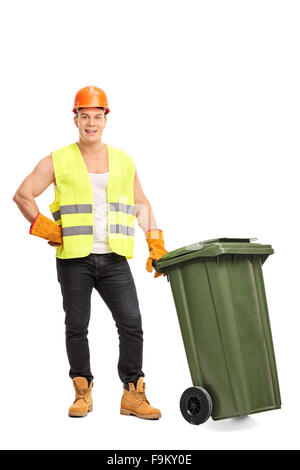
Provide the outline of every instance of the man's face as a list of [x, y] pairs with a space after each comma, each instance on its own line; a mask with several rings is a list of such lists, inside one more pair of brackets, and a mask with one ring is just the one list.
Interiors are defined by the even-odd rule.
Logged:
[[79, 110], [78, 115], [74, 117], [75, 124], [79, 130], [80, 139], [86, 142], [95, 142], [101, 138], [107, 119], [104, 110], [97, 108], [83, 108]]

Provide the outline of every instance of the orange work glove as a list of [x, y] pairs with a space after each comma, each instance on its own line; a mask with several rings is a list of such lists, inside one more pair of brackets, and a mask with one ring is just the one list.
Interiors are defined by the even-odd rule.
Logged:
[[32, 223], [30, 227], [29, 233], [36, 236], [49, 240], [49, 244], [53, 246], [58, 246], [62, 244], [62, 230], [60, 226], [50, 219], [46, 217], [43, 214], [39, 213], [38, 214]]
[[[162, 230], [158, 229], [153, 229], [146, 232], [146, 240], [148, 244], [149, 250], [149, 256], [146, 264], [146, 268], [148, 272], [152, 272], [153, 269], [152, 260], [157, 260], [161, 258], [165, 254], [169, 252], [165, 248], [164, 243], [163, 234]], [[165, 273], [161, 273], [155, 272], [154, 279], [162, 275], [166, 275]]]
[[48, 244], [55, 247], [61, 246], [61, 243], [54, 242], [50, 241], [48, 241]]

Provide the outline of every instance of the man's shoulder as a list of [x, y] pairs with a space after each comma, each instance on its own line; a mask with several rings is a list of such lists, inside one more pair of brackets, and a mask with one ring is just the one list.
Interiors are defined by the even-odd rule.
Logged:
[[126, 152], [123, 148], [117, 147], [113, 145], [109, 144], [106, 145], [112, 150], [116, 152], [126, 153]]
[[60, 153], [62, 154], [71, 150], [75, 148], [76, 143], [71, 143], [73, 144], [70, 144], [66, 146], [60, 148], [53, 151], [52, 150], [52, 154], [56, 154]]
[[121, 157], [126, 158], [132, 161], [134, 160], [132, 158], [127, 151], [122, 148], [117, 147], [110, 144], [108, 144], [106, 145], [110, 148], [108, 149]]

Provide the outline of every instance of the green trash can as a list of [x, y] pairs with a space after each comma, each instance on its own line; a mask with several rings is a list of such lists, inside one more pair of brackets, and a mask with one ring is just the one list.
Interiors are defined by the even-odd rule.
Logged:
[[274, 253], [271, 246], [252, 242], [253, 239], [237, 239], [221, 238], [196, 243], [168, 253], [154, 263], [155, 270], [166, 274], [171, 286], [193, 385], [183, 392], [180, 402], [181, 413], [186, 420], [193, 424], [201, 424], [211, 416], [214, 420], [229, 418], [280, 408], [281, 402], [273, 344], [262, 272], [262, 266], [270, 254]]

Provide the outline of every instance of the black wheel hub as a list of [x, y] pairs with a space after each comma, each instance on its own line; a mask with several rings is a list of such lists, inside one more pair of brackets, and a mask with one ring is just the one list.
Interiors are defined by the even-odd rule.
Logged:
[[190, 397], [187, 401], [186, 408], [188, 413], [192, 416], [194, 416], [198, 414], [201, 410], [201, 404], [200, 400], [196, 397]]

